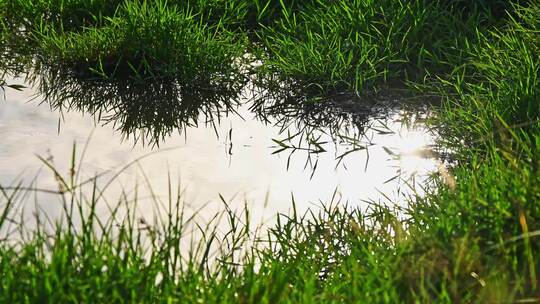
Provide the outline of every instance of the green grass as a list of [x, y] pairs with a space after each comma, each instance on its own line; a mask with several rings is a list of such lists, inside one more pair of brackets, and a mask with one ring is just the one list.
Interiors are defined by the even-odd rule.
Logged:
[[[6, 2], [4, 0], [0, 1], [0, 12], [2, 12], [0, 16], [0, 41], [5, 42], [8, 34], [8, 32], [7, 27], [5, 23], [5, 19], [6, 19], [4, 15], [6, 10]], [[0, 54], [2, 54], [2, 58], [7, 58], [7, 54], [6, 54], [8, 51], [5, 46], [5, 43], [2, 43], [2, 46], [0, 46]], [[7, 68], [11, 65], [5, 61], [7, 60], [2, 60], [2, 63], [0, 63], [0, 68], [3, 70], [7, 70]], [[0, 78], [0, 87], [3, 87], [5, 83], [4, 76], [5, 71]]]
[[15, 43], [13, 36], [16, 31], [10, 23], [8, 16], [9, 9], [7, 0], [1, 0], [0, 3], [0, 91], [7, 87], [18, 89], [20, 89], [19, 86], [7, 83], [6, 81], [10, 76], [7, 75], [18, 75], [23, 73], [26, 64], [29, 56], [23, 55], [29, 52], [23, 48], [19, 47], [19, 42]]
[[[388, 206], [376, 205], [366, 214], [337, 207], [337, 201], [318, 212], [282, 216], [267, 233], [252, 234], [247, 209], [238, 214], [226, 209], [221, 226], [214, 220], [207, 226], [197, 226], [191, 216], [183, 211], [179, 189], [172, 188], [168, 199], [154, 201], [154, 209], [160, 209], [162, 216], [156, 220], [136, 213], [136, 196], [122, 196], [113, 201], [102, 198], [100, 184], [86, 184], [86, 190], [79, 186], [77, 167], [72, 165], [73, 174], [56, 180], [64, 191], [59, 200], [65, 207], [64, 222], [50, 225], [43, 217], [37, 230], [30, 230], [24, 222], [19, 223], [15, 211], [27, 196], [33, 195], [31, 190], [4, 189], [2, 199], [6, 212], [1, 225], [30, 232], [24, 241], [4, 242], [0, 249], [0, 269], [3, 279], [0, 285], [0, 300], [7, 302], [125, 302], [244, 302], [249, 303], [382, 302], [509, 302], [535, 297], [537, 291], [535, 270], [539, 262], [537, 238], [539, 209], [537, 204], [540, 184], [533, 165], [526, 161], [519, 161], [517, 170], [505, 159], [494, 156], [469, 163], [478, 168], [473, 172], [464, 165], [453, 172], [458, 182], [455, 189], [440, 183], [438, 190], [413, 201], [400, 217]], [[97, 208], [106, 204], [112, 206], [114, 218], [97, 218]], [[182, 241], [193, 237], [190, 247], [181, 247]], [[538, 163], [540, 153], [528, 154]], [[120, 216], [125, 208], [129, 214]]]
[[283, 6], [302, 7], [294, 1], [284, 2], [271, 0], [250, 2], [241, 0], [137, 1], [69, 0], [43, 0], [37, 1], [15, 0], [5, 0], [6, 13], [2, 18], [12, 31], [11, 40], [19, 42], [18, 47], [33, 51], [27, 57], [35, 58], [38, 65], [62, 65], [70, 67], [82, 76], [109, 78], [142, 78], [183, 77], [183, 81], [198, 81], [199, 77], [213, 78], [218, 73], [224, 80], [237, 71], [232, 62], [241, 58], [248, 49], [248, 36], [253, 38], [262, 24], [267, 24], [280, 17]]
[[[213, 68], [223, 73], [231, 73], [230, 61], [249, 51], [262, 61], [262, 67], [256, 71], [261, 86], [273, 88], [282, 83], [293, 83], [308, 93], [323, 94], [346, 90], [362, 95], [387, 83], [408, 78], [421, 79], [429, 68], [430, 73], [441, 70], [447, 71], [463, 55], [460, 48], [466, 44], [466, 39], [475, 37], [475, 28], [484, 23], [494, 23], [504, 6], [498, 2], [478, 1], [468, 4], [462, 1], [331, 1], [225, 0], [156, 1], [50, 0], [31, 1], [19, 0], [5, 0], [7, 11], [5, 18], [15, 32], [14, 37], [28, 48], [32, 46], [40, 62], [47, 64], [62, 63], [81, 71], [104, 77], [154, 77], [180, 75], [186, 79], [188, 74], [198, 73], [206, 75], [213, 73]], [[208, 58], [216, 60], [207, 62]]]
[[68, 65], [80, 73], [88, 73], [105, 78], [131, 77], [144, 78], [178, 75], [185, 81], [211, 74], [231, 74], [236, 72], [231, 66], [231, 61], [250, 51], [263, 65], [251, 72], [257, 74], [260, 86], [273, 89], [284, 83], [298, 87], [310, 94], [322, 95], [339, 91], [347, 91], [362, 95], [395, 82], [401, 82], [405, 79], [417, 80], [437, 72], [447, 72], [462, 61], [468, 43], [476, 38], [476, 28], [493, 25], [504, 16], [503, 12], [509, 5], [496, 1], [432, 1], [426, 0], [404, 1], [342, 1], [214, 0], [164, 1], [42, 0], [38, 1], [4, 0], [8, 12], [4, 18], [14, 32], [14, 37], [28, 48], [32, 46], [39, 63]]
[[513, 145], [524, 136], [535, 136], [538, 129], [538, 120], [540, 116], [540, 105], [537, 100], [540, 95], [539, 78], [540, 63], [538, 31], [540, 25], [536, 17], [540, 12], [540, 4], [536, 3], [527, 9], [517, 8], [511, 22], [502, 30], [497, 29], [484, 33], [479, 33], [478, 43], [469, 47], [467, 59], [463, 65], [456, 68], [451, 74], [442, 76], [432, 87], [445, 99], [443, 113], [437, 117], [449, 146], [459, 146], [464, 144], [469, 149], [479, 148], [488, 150], [494, 147], [513, 149]]
[[[540, 241], [540, 87], [539, 82], [540, 60], [540, 1], [496, 1], [278, 1], [260, 2], [201, 0], [184, 5], [173, 2], [126, 2], [112, 10], [85, 6], [84, 16], [103, 16], [70, 21], [71, 11], [37, 18], [39, 10], [30, 9], [25, 39], [30, 39], [42, 64], [39, 71], [67, 74], [72, 78], [58, 78], [57, 86], [48, 82], [50, 103], [96, 113], [112, 99], [119, 123], [130, 131], [155, 123], [167, 132], [185, 124], [176, 115], [150, 115], [158, 110], [176, 109], [177, 101], [167, 105], [168, 96], [148, 105], [143, 99], [124, 99], [122, 94], [105, 94], [110, 86], [92, 95], [93, 88], [77, 77], [84, 76], [116, 88], [123, 78], [136, 79], [147, 85], [159, 79], [170, 79], [183, 88], [226, 87], [232, 95], [243, 86], [242, 70], [233, 61], [247, 49], [263, 62], [261, 66], [250, 71], [265, 88], [293, 87], [324, 100], [328, 94], [347, 92], [360, 95], [405, 81], [414, 92], [439, 96], [441, 103], [430, 123], [442, 135], [439, 144], [452, 152], [457, 164], [435, 177], [436, 188], [428, 188], [425, 196], [412, 196], [407, 206], [398, 210], [376, 203], [367, 214], [332, 202], [319, 212], [284, 215], [265, 233], [252, 234], [246, 209], [239, 215], [226, 208], [223, 217], [227, 228], [215, 222], [198, 228], [193, 219], [182, 211], [179, 196], [172, 190], [168, 201], [155, 203], [165, 215], [156, 222], [140, 221], [134, 209], [127, 208], [129, 215], [122, 218], [120, 210], [137, 202], [135, 198], [118, 197], [109, 222], [95, 216], [97, 207], [105, 203], [99, 188], [79, 189], [75, 175], [57, 179], [65, 192], [58, 194], [66, 207], [62, 224], [43, 223], [26, 235], [30, 238], [0, 242], [0, 302], [134, 302], [335, 303], [352, 302], [375, 303], [520, 303], [539, 302]], [[0, 193], [0, 231], [31, 229], [17, 220], [16, 209], [34, 190], [3, 187]], [[189, 239], [194, 226], [198, 231], [190, 248], [180, 247], [180, 239]], [[8, 28], [21, 19], [4, 17]], [[82, 98], [66, 104], [71, 92]], [[1, 39], [15, 39], [12, 32], [5, 32]], [[46, 12], [58, 2], [45, 1]], [[186, 112], [198, 113], [198, 102]], [[2, 0], [0, 7], [18, 2]]]
[[[390, 66], [406, 58], [400, 58], [401, 49], [407, 45], [396, 45], [402, 41], [416, 43], [416, 39], [405, 39], [404, 35], [414, 35], [423, 24], [423, 7], [417, 2], [395, 4], [388, 1], [379, 5], [369, 1], [348, 1], [328, 2], [322, 9], [316, 4], [297, 14], [293, 12], [287, 13], [277, 26], [268, 28], [259, 35], [267, 52], [268, 58], [264, 58], [263, 73], [270, 77], [277, 76], [277, 83], [296, 81], [302, 86], [324, 92], [333, 89], [345, 89], [360, 90], [373, 84], [376, 80], [387, 79], [393, 71]], [[410, 28], [414, 18], [419, 22], [418, 27]], [[387, 16], [392, 20], [384, 20]]]
[[[340, 91], [350, 91], [362, 95], [396, 81], [421, 79], [427, 72], [432, 73], [449, 70], [463, 55], [460, 48], [466, 45], [468, 38], [474, 38], [476, 28], [483, 23], [495, 19], [490, 14], [474, 5], [466, 8], [454, 1], [318, 1], [299, 12], [284, 10], [284, 17], [274, 24], [258, 32], [265, 51], [261, 56], [264, 63], [260, 73], [263, 77], [262, 82], [270, 82], [274, 87], [281, 83], [292, 83], [318, 95]], [[463, 14], [460, 10], [475, 10], [476, 14]]]
[[40, 49], [39, 55], [44, 61], [70, 66], [82, 73], [89, 71], [92, 75], [107, 78], [119, 78], [127, 76], [138, 79], [151, 78], [179, 78], [183, 83], [190, 84], [199, 83], [206, 84], [236, 76], [239, 72], [239, 66], [234, 64], [234, 60], [243, 54], [244, 46], [236, 40], [234, 36], [217, 26], [210, 26], [199, 23], [192, 13], [178, 10], [174, 7], [167, 6], [165, 1], [151, 2], [126, 2], [118, 8], [114, 17], [107, 18], [100, 27], [83, 28], [80, 32], [75, 32], [55, 29], [53, 25], [44, 24], [35, 35]]

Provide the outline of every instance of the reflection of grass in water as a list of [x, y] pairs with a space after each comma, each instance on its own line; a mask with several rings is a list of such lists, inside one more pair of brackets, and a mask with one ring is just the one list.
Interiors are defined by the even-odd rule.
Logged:
[[[280, 134], [274, 139], [273, 154], [287, 154], [287, 168], [289, 168], [293, 155], [301, 153], [300, 157], [305, 164], [303, 169], [309, 169], [314, 176], [318, 163], [318, 153], [327, 152], [328, 145], [334, 145], [335, 149], [336, 170], [341, 164], [346, 169], [344, 159], [359, 152], [366, 154], [365, 166], [366, 170], [369, 162], [369, 147], [377, 143], [373, 137], [394, 134], [396, 130], [389, 127], [387, 123], [400, 123], [402, 128], [411, 129], [413, 122], [425, 121], [426, 102], [419, 104], [415, 101], [418, 97], [411, 98], [407, 96], [400, 90], [375, 93], [360, 97], [353, 94], [344, 93], [318, 97], [313, 101], [312, 96], [306, 96], [290, 87], [284, 87], [279, 90], [258, 92], [253, 99], [251, 110], [255, 112], [260, 120], [271, 123], [280, 128]], [[439, 158], [438, 152], [432, 151], [428, 158]], [[395, 117], [397, 109], [401, 109], [399, 117]], [[428, 144], [417, 140], [417, 145]], [[416, 146], [415, 149], [427, 148], [422, 146]], [[402, 141], [401, 146], [407, 144]]]
[[241, 79], [216, 80], [194, 85], [185, 84], [181, 80], [175, 79], [150, 80], [143, 82], [139, 82], [132, 80], [122, 80], [106, 81], [98, 79], [83, 79], [70, 75], [68, 70], [60, 68], [49, 68], [33, 75], [33, 83], [37, 86], [40, 97], [53, 108], [60, 110], [77, 110], [92, 114], [97, 122], [112, 123], [126, 137], [132, 137], [136, 140], [140, 140], [153, 144], [158, 144], [174, 132], [182, 132], [185, 128], [203, 123], [213, 124], [220, 120], [221, 116], [234, 111], [240, 102], [240, 93], [245, 81]]

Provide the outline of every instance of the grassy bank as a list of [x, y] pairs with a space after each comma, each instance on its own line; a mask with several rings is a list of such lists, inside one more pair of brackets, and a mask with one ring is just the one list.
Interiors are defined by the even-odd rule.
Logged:
[[[195, 86], [202, 77], [207, 84], [240, 72], [233, 59], [247, 49], [263, 62], [252, 70], [263, 86], [273, 87], [283, 84], [302, 87], [319, 96], [344, 91], [356, 93], [383, 88], [404, 79], [417, 94], [437, 95], [442, 101], [431, 123], [443, 135], [439, 144], [453, 151], [457, 164], [449, 173], [437, 178], [438, 187], [422, 197], [414, 197], [400, 214], [388, 206], [375, 206], [368, 214], [329, 207], [316, 214], [282, 216], [274, 228], [259, 236], [250, 235], [247, 220], [226, 212], [229, 231], [205, 227], [191, 249], [180, 247], [180, 239], [189, 238], [190, 219], [182, 216], [177, 195], [171, 195], [163, 222], [151, 225], [131, 217], [101, 223], [92, 211], [100, 203], [99, 195], [81, 195], [69, 176], [60, 181], [66, 206], [76, 206], [64, 214], [68, 224], [32, 232], [29, 239], [14, 243], [3, 241], [0, 247], [0, 302], [213, 302], [272, 303], [355, 302], [378, 303], [531, 303], [540, 302], [540, 135], [539, 130], [540, 2], [536, 0], [510, 4], [504, 1], [349, 1], [278, 2], [200, 1], [184, 6], [173, 1], [156, 4], [121, 4], [114, 9], [84, 8], [92, 17], [68, 22], [67, 4], [55, 15], [31, 8], [27, 15], [33, 18], [5, 17], [8, 25], [24, 19], [29, 32], [18, 33], [35, 44], [38, 58], [56, 61], [100, 79], [127, 75], [134, 78], [174, 77]], [[1, 190], [0, 227], [17, 227], [13, 209], [27, 190]], [[77, 224], [69, 225], [70, 215], [79, 212]], [[2, 5], [22, 5], [24, 1], [3, 1]], [[43, 1], [46, 12], [58, 2]], [[181, 24], [182, 32], [166, 31], [169, 25], [174, 29]]]
[[247, 51], [263, 64], [249, 72], [257, 74], [259, 85], [272, 88], [287, 84], [302, 88], [303, 92], [322, 95], [345, 90], [361, 95], [384, 86], [387, 82], [421, 79], [428, 74], [450, 71], [465, 55], [463, 48], [476, 39], [476, 28], [492, 26], [505, 17], [505, 9], [511, 5], [495, 1], [432, 1], [426, 0], [404, 1], [281, 1], [271, 0], [249, 1], [240, 0], [138, 1], [42, 0], [38, 1], [4, 0], [6, 23], [13, 39], [33, 50], [38, 63], [49, 65], [59, 64], [74, 69], [78, 74], [101, 78], [144, 78], [181, 77], [183, 82], [196, 82], [203, 76], [223, 79], [239, 73], [233, 63]]

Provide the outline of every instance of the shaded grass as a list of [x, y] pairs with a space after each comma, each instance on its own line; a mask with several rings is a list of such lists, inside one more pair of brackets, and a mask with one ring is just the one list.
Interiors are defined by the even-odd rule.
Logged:
[[407, 79], [417, 80], [422, 78], [427, 72], [432, 73], [447, 71], [464, 56], [460, 47], [467, 45], [467, 38], [474, 38], [476, 29], [487, 19], [492, 18], [482, 10], [474, 8], [474, 13], [466, 15], [461, 13], [462, 6], [453, 1], [419, 1], [318, 1], [299, 12], [284, 10], [284, 16], [273, 26], [267, 27], [260, 32], [259, 36], [266, 52], [262, 54], [263, 64], [260, 75], [274, 86], [284, 82], [292, 82], [317, 95], [331, 93], [337, 91], [353, 91], [361, 96], [386, 84]]
[[16, 31], [11, 25], [8, 18], [9, 6], [9, 2], [6, 0], [1, 0], [0, 3], [0, 90], [3, 94], [4, 87], [10, 87], [16, 89], [20, 89], [19, 85], [7, 84], [6, 79], [10, 76], [22, 74], [26, 65], [29, 60], [27, 56], [23, 55], [28, 53], [28, 51], [18, 43], [15, 43], [14, 38], [14, 34]]
[[114, 16], [118, 7], [125, 1], [121, 0], [39, 0], [35, 1], [13, 0], [6, 0], [6, 14], [10, 22], [15, 26], [23, 26], [24, 30], [31, 31], [43, 24], [47, 24], [53, 26], [57, 29], [62, 29], [66, 31], [78, 31], [84, 27], [96, 26], [100, 26], [106, 18]]
[[535, 0], [529, 8], [516, 7], [515, 16], [505, 29], [479, 33], [478, 43], [469, 48], [466, 62], [455, 69], [453, 73], [440, 77], [436, 84], [429, 86], [445, 99], [444, 112], [436, 118], [445, 126], [440, 130], [445, 133], [444, 139], [448, 141], [450, 146], [465, 146], [469, 148], [492, 149], [493, 147], [513, 150], [515, 143], [525, 137], [536, 136], [540, 111], [538, 100], [540, 93], [539, 81], [540, 59], [538, 34], [539, 24], [536, 17], [540, 12], [540, 4]]
[[[338, 91], [351, 91], [361, 95], [403, 78], [417, 80], [426, 75], [440, 71], [448, 71], [453, 65], [461, 63], [462, 49], [475, 37], [477, 27], [494, 24], [508, 5], [498, 1], [431, 1], [427, 0], [401, 1], [329, 1], [264, 0], [250, 1], [237, 0], [141, 1], [65, 0], [42, 0], [38, 1], [4, 0], [9, 12], [5, 18], [17, 33], [16, 37], [26, 45], [35, 47], [41, 62], [68, 64], [77, 70], [104, 77], [153, 77], [192, 74], [198, 72], [205, 75], [212, 74], [217, 67], [225, 74], [231, 72], [230, 61], [239, 58], [246, 52], [252, 52], [262, 63], [261, 68], [256, 70], [260, 85], [273, 89], [282, 83], [293, 83], [307, 92], [321, 95]], [[208, 58], [216, 60], [207, 63]]]
[[61, 64], [72, 67], [77, 72], [105, 78], [156, 78], [193, 74], [197, 77], [210, 77], [215, 69], [224, 74], [230, 74], [235, 71], [231, 66], [233, 60], [240, 60], [247, 50], [247, 36], [254, 37], [261, 24], [270, 23], [281, 16], [281, 10], [286, 5], [301, 7], [296, 1], [259, 0], [250, 2], [241, 0], [139, 1], [63, 0], [43, 0], [37, 1], [5, 0], [6, 12], [3, 18], [13, 31], [12, 40], [20, 42], [18, 46], [34, 51], [28, 57], [38, 56], [38, 64], [53, 65]]

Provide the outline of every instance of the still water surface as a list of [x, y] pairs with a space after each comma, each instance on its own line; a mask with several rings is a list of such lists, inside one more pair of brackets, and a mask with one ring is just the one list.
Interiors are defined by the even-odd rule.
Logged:
[[[138, 184], [139, 208], [142, 215], [150, 215], [155, 206], [152, 195], [166, 201], [168, 194], [169, 177], [174, 188], [180, 184], [184, 205], [193, 210], [202, 209], [200, 215], [204, 220], [225, 207], [220, 195], [226, 200], [231, 209], [241, 209], [246, 203], [256, 221], [270, 220], [279, 212], [288, 212], [291, 208], [291, 197], [294, 196], [297, 210], [301, 212], [334, 200], [352, 207], [367, 208], [366, 200], [403, 202], [404, 198], [414, 192], [410, 186], [424, 184], [430, 173], [437, 171], [440, 162], [429, 152], [435, 138], [423, 125], [411, 120], [404, 124], [404, 117], [411, 114], [399, 109], [392, 109], [385, 118], [368, 118], [369, 127], [356, 145], [367, 147], [348, 154], [340, 160], [339, 156], [354, 148], [347, 137], [355, 137], [355, 126], [345, 122], [338, 133], [334, 129], [331, 134], [323, 125], [313, 131], [325, 152], [313, 153], [299, 149], [290, 156], [291, 148], [275, 154], [281, 147], [275, 140], [281, 140], [298, 131], [299, 125], [293, 124], [288, 128], [276, 125], [276, 120], [272, 118], [262, 121], [244, 105], [237, 110], [238, 114], [231, 114], [221, 118], [219, 123], [186, 128], [182, 133], [168, 136], [157, 147], [121, 137], [113, 124], [104, 124], [91, 115], [75, 111], [59, 112], [52, 109], [34, 89], [28, 88], [21, 92], [8, 88], [0, 100], [0, 183], [5, 186], [21, 180], [27, 186], [34, 180], [36, 188], [58, 190], [54, 176], [35, 155], [50, 159], [60, 173], [68, 175], [73, 146], [76, 142], [78, 158], [87, 140], [88, 145], [80, 170], [85, 178], [105, 172], [112, 176], [132, 161], [147, 155], [121, 173], [117, 179], [107, 190], [106, 197], [113, 202], [123, 189], [132, 194]], [[37, 207], [51, 215], [60, 214], [61, 206], [56, 196], [40, 193]], [[295, 139], [285, 142], [306, 146], [306, 142]], [[106, 175], [99, 180], [104, 182], [108, 179]], [[33, 195], [26, 200], [34, 203]], [[25, 213], [34, 208], [27, 206]], [[415, 191], [422, 192], [418, 186]]]

